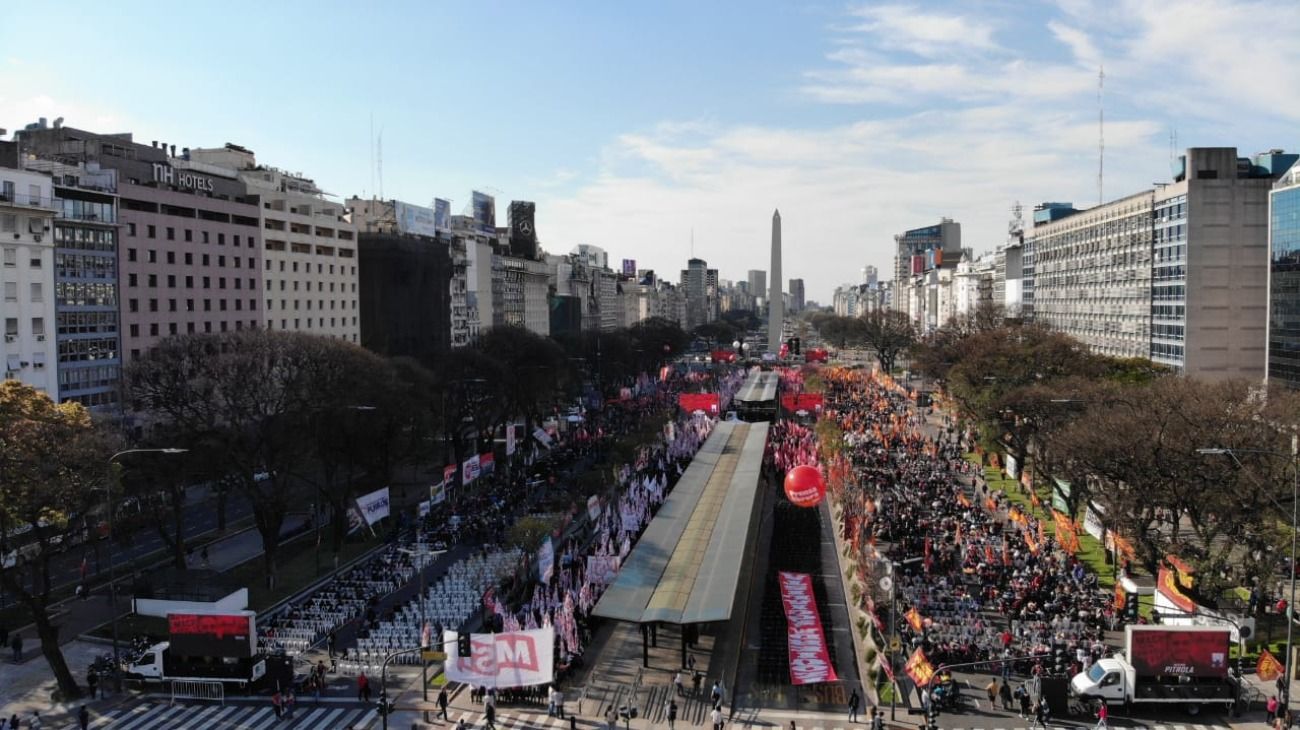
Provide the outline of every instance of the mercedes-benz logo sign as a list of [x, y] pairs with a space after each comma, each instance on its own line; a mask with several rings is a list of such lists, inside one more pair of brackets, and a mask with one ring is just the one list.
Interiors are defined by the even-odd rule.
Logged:
[[524, 221], [519, 224], [519, 229], [522, 234], [527, 235], [532, 235], [532, 225], [529, 221]]

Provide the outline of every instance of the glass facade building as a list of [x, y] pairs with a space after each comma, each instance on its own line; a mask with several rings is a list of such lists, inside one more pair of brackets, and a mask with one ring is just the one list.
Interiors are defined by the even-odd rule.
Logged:
[[1276, 185], [1270, 196], [1270, 228], [1269, 317], [1268, 344], [1268, 380], [1292, 388], [1300, 388], [1300, 164], [1296, 164]]

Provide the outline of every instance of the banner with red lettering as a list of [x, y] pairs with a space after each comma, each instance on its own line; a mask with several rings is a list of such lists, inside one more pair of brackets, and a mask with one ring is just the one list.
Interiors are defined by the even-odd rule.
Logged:
[[819, 412], [823, 408], [824, 399], [821, 394], [813, 393], [803, 393], [799, 394], [789, 394], [781, 396], [781, 402], [782, 408], [788, 412], [796, 412], [802, 410], [811, 413]]
[[471, 635], [471, 656], [459, 657], [456, 631], [445, 631], [443, 638], [448, 657], [443, 669], [449, 680], [486, 688], [501, 688], [547, 684], [553, 681], [554, 628], [544, 628], [535, 630]]
[[831, 663], [816, 603], [811, 575], [781, 571], [779, 575], [780, 586], [787, 622], [790, 671], [792, 684], [799, 685], [837, 681], [837, 676]]

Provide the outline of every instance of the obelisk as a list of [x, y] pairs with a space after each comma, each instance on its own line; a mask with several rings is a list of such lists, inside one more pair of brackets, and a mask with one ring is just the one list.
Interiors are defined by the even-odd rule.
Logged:
[[775, 210], [772, 221], [770, 276], [768, 290], [769, 303], [768, 340], [768, 351], [774, 354], [779, 354], [782, 341], [782, 331], [784, 316], [783, 280], [781, 265], [782, 258], [781, 245], [781, 221], [779, 210]]

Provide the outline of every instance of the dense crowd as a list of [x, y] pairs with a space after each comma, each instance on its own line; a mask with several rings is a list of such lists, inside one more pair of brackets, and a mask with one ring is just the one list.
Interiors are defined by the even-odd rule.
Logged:
[[[1035, 675], [1079, 671], [1105, 652], [1104, 631], [1114, 620], [1108, 599], [1097, 589], [1096, 578], [1049, 536], [1036, 519], [1009, 504], [1003, 493], [989, 490], [978, 468], [965, 458], [967, 436], [953, 427], [927, 429], [924, 410], [914, 406], [914, 394], [890, 380], [861, 371], [840, 370], [827, 373], [827, 414], [843, 430], [850, 478], [844, 481], [842, 534], [849, 543], [875, 557], [875, 571], [885, 571], [885, 560], [894, 562], [900, 634], [910, 647], [921, 647], [934, 665], [983, 662], [1009, 676], [1012, 671]], [[1068, 656], [1066, 665], [1043, 660], [1044, 655]]]

